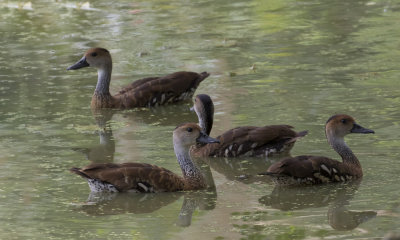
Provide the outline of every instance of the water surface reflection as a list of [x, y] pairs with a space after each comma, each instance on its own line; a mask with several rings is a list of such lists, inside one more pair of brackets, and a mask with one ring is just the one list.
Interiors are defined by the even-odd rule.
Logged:
[[201, 159], [205, 162], [215, 171], [225, 176], [228, 180], [241, 182], [245, 184], [248, 184], [256, 182], [272, 182], [267, 178], [258, 176], [260, 172], [261, 172], [268, 168], [271, 164], [272, 159], [276, 159], [277, 157], [270, 158], [260, 157], [256, 157], [252, 158], [246, 157], [231, 158], [211, 157]]
[[346, 208], [350, 206], [350, 200], [353, 198], [357, 191], [361, 182], [361, 178], [360, 180], [339, 184], [334, 184], [314, 186], [294, 187], [289, 187], [275, 186], [271, 194], [264, 196], [259, 199], [260, 203], [267, 206], [284, 211], [289, 211], [310, 208], [315, 208], [328, 206], [328, 210], [327, 214], [329, 223], [332, 228], [338, 230], [352, 230], [362, 223], [368, 221], [377, 215], [377, 211], [351, 211]]

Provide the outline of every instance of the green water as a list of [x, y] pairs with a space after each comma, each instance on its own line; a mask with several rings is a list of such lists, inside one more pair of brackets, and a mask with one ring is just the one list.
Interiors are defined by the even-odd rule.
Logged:
[[[400, 138], [400, 71], [398, 63], [400, 59], [400, 1], [247, 1], [241, 0], [223, 1], [91, 1], [89, 7], [76, 1], [37, 0], [32, 2], [0, 0], [0, 239], [372, 239], [379, 239], [389, 232], [400, 228], [399, 154]], [[360, 125], [375, 130], [376, 135], [351, 135], [346, 141], [362, 162], [364, 177], [361, 182], [343, 185], [329, 185], [300, 189], [277, 189], [262, 177], [253, 176], [266, 168], [277, 158], [204, 159], [203, 170], [215, 188], [199, 192], [151, 194], [147, 195], [123, 194], [89, 197], [89, 188], [84, 180], [70, 173], [67, 169], [102, 161], [124, 162], [131, 161], [154, 163], [180, 174], [172, 146], [172, 131], [180, 122], [197, 121], [195, 114], [189, 111], [190, 102], [155, 109], [108, 112], [94, 118], [89, 107], [96, 80], [96, 71], [90, 68], [67, 73], [66, 68], [77, 61], [85, 50], [95, 45], [111, 50], [114, 64], [111, 92], [115, 92], [136, 79], [183, 70], [211, 72], [211, 76], [202, 83], [196, 93], [208, 93], [214, 100], [216, 114], [212, 137], [230, 128], [242, 125], [291, 124], [298, 130], [309, 129], [309, 135], [296, 143], [291, 155], [309, 154], [322, 155], [338, 159], [337, 155], [327, 144], [324, 134], [324, 122], [333, 114], [346, 113], [355, 117]]]

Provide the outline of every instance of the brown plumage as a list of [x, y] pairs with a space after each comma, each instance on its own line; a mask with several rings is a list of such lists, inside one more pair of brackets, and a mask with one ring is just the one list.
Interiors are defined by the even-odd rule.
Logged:
[[281, 185], [310, 184], [314, 184], [330, 182], [343, 182], [352, 179], [359, 178], [363, 176], [361, 165], [358, 159], [344, 141], [344, 136], [351, 133], [361, 133], [365, 134], [370, 133], [374, 133], [374, 131], [369, 129], [364, 128], [354, 122], [356, 121], [350, 115], [341, 114], [339, 115], [335, 115], [328, 119], [325, 127], [326, 135], [329, 143], [332, 147], [342, 158], [342, 162], [337, 161], [332, 159], [320, 156], [300, 156], [284, 159], [270, 166], [265, 174], [270, 176], [276, 184]]
[[[155, 189], [161, 191], [165, 191], [169, 192], [174, 191], [179, 191], [184, 189], [184, 183], [182, 178], [174, 173], [164, 168], [158, 167], [159, 166], [143, 163], [124, 163], [120, 164], [112, 163], [94, 163], [82, 168], [70, 168], [71, 171], [83, 177], [90, 179], [95, 179], [112, 184], [119, 192], [125, 192], [135, 188], [139, 192], [152, 192], [151, 189], [147, 190], [145, 188], [151, 186]], [[140, 183], [145, 185], [141, 187]]]
[[90, 48], [78, 62], [68, 68], [67, 70], [74, 70], [86, 67], [95, 67], [98, 71], [98, 79], [95, 91], [91, 103], [91, 108], [121, 108], [119, 109], [142, 107], [148, 107], [166, 104], [190, 99], [201, 82], [210, 75], [206, 71], [199, 74], [194, 72], [177, 72], [161, 77], [151, 77], [138, 80], [134, 82], [120, 91], [116, 95], [112, 96], [109, 91], [109, 87], [111, 78], [112, 66], [112, 59], [109, 51], [103, 48]]
[[195, 123], [188, 123], [177, 127], [173, 133], [173, 138], [175, 153], [182, 170], [183, 177], [180, 176], [164, 168], [155, 165], [143, 163], [123, 163], [119, 164], [113, 163], [99, 163], [91, 164], [83, 168], [71, 168], [70, 171], [87, 179], [92, 192], [124, 192], [128, 191], [143, 192], [170, 192], [174, 191], [204, 189], [206, 186], [204, 178], [200, 171], [190, 159], [189, 148], [196, 143], [212, 143], [217, 141], [201, 132], [201, 130]]
[[[209, 144], [197, 145], [192, 149], [192, 153], [196, 156], [234, 157], [242, 155], [255, 156], [268, 156], [277, 153], [288, 153], [297, 139], [306, 135], [308, 131], [296, 132], [291, 129], [294, 127], [287, 125], [270, 125], [262, 127], [247, 126], [239, 127], [229, 130], [216, 138], [220, 141], [220, 144]], [[205, 94], [200, 94], [195, 97], [194, 109], [199, 119], [199, 125], [205, 133], [210, 134], [213, 124], [214, 106], [210, 97]]]

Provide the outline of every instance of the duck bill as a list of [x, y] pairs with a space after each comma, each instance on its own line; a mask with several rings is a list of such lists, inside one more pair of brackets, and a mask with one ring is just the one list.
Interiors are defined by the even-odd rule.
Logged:
[[82, 57], [78, 62], [71, 66], [66, 69], [69, 70], [76, 70], [81, 68], [88, 67], [89, 65], [86, 60], [86, 57]]
[[195, 140], [199, 143], [220, 143], [220, 141], [216, 139], [212, 138], [207, 135], [203, 133], [201, 133], [199, 137]]
[[353, 133], [360, 133], [364, 134], [375, 133], [373, 130], [365, 128], [355, 123], [354, 122], [353, 127], [350, 132]]

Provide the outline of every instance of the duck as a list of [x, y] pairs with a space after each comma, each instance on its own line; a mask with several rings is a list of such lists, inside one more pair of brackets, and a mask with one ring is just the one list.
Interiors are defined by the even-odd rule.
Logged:
[[186, 123], [178, 126], [173, 132], [173, 141], [174, 149], [177, 159], [182, 171], [183, 177], [176, 174], [169, 170], [152, 164], [131, 162], [123, 163], [94, 163], [82, 168], [72, 167], [70, 171], [86, 179], [88, 182], [91, 192], [130, 192], [147, 193], [168, 192], [198, 190], [207, 188], [206, 180], [199, 168], [195, 165], [190, 156], [190, 147], [197, 143], [218, 143], [218, 140], [210, 137], [201, 131], [200, 127], [194, 123]]
[[343, 161], [339, 161], [322, 156], [317, 156], [305, 155], [286, 158], [271, 165], [265, 173], [261, 173], [261, 175], [268, 175], [276, 185], [290, 185], [317, 184], [333, 182], [345, 182], [354, 179], [360, 179], [363, 175], [362, 167], [358, 159], [352, 151], [347, 145], [344, 140], [345, 136], [352, 133], [369, 134], [375, 133], [373, 130], [365, 128], [356, 123], [354, 118], [346, 114], [338, 114], [330, 117], [325, 124], [325, 132], [327, 140], [330, 145], [341, 157]]
[[78, 62], [67, 68], [67, 70], [75, 70], [87, 67], [93, 67], [97, 69], [98, 73], [98, 80], [91, 102], [92, 109], [101, 108], [111, 108], [124, 109], [157, 106], [191, 99], [195, 91], [201, 82], [210, 75], [206, 72], [199, 73], [184, 71], [177, 72], [161, 77], [151, 77], [145, 78], [135, 81], [121, 90], [115, 95], [110, 94], [109, 88], [112, 70], [112, 60], [110, 52], [104, 48], [90, 48]]
[[[202, 157], [227, 157], [250, 156], [270, 156], [274, 154], [281, 154], [288, 153], [293, 146], [296, 140], [306, 135], [309, 131], [296, 132], [292, 130], [293, 127], [289, 125], [268, 125], [263, 127], [249, 126], [242, 126], [231, 129], [216, 137], [220, 142], [219, 144], [198, 144], [192, 148], [191, 153], [192, 151], [193, 156]], [[211, 132], [213, 124], [214, 106], [213, 102], [210, 96], [206, 94], [199, 94], [195, 97], [194, 106], [190, 109], [197, 114], [200, 128], [201, 127], [202, 131], [209, 135]]]
[[114, 113], [113, 109], [95, 109], [92, 113], [97, 126], [97, 130], [99, 137], [99, 144], [89, 147], [73, 147], [72, 150], [83, 154], [86, 158], [88, 160], [92, 162], [114, 162], [115, 146], [115, 140], [110, 122]]

